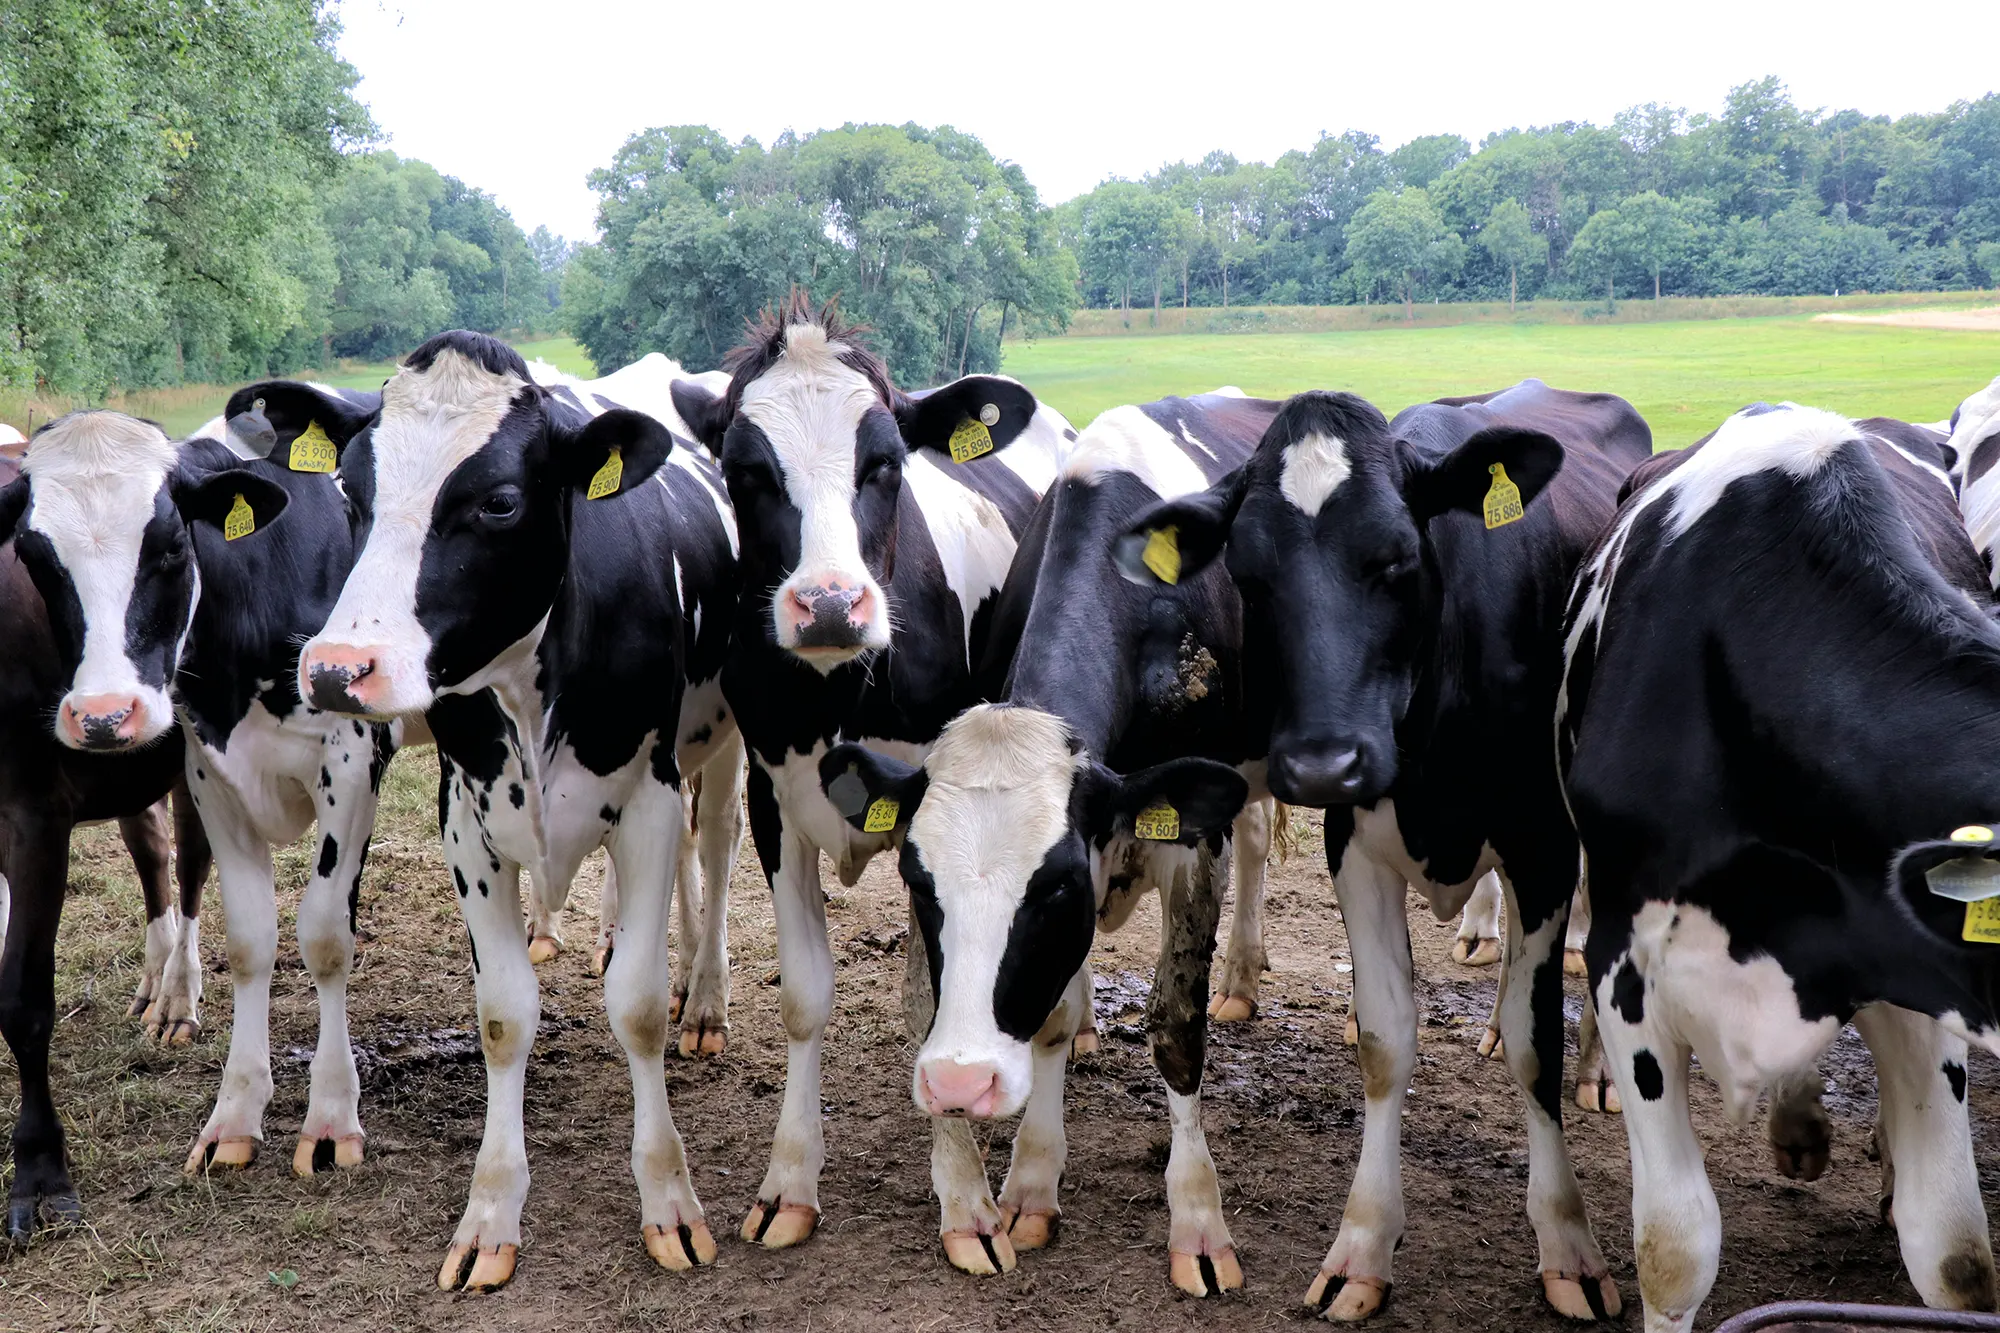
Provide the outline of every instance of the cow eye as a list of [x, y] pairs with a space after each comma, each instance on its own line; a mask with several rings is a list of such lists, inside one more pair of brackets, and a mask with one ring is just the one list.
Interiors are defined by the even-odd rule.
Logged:
[[900, 478], [900, 465], [896, 460], [884, 458], [871, 463], [865, 470], [862, 477], [862, 484], [888, 483]]
[[479, 514], [482, 520], [494, 524], [509, 524], [518, 517], [520, 510], [520, 495], [510, 488], [490, 493], [481, 503]]

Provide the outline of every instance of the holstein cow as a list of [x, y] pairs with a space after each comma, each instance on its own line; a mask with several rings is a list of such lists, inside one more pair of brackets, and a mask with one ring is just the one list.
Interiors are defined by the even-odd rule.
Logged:
[[[383, 719], [425, 716], [440, 752], [440, 833], [470, 937], [480, 1032], [488, 1069], [488, 1117], [468, 1202], [438, 1275], [444, 1289], [492, 1290], [515, 1270], [528, 1173], [522, 1114], [526, 1064], [539, 1024], [539, 994], [518, 890], [523, 866], [537, 885], [567, 885], [584, 856], [603, 845], [617, 872], [619, 902], [605, 984], [607, 1015], [630, 1064], [634, 1091], [633, 1159], [645, 1246], [658, 1263], [677, 1270], [713, 1260], [715, 1250], [668, 1107], [663, 1062], [672, 1024], [668, 913], [683, 826], [682, 775], [704, 770], [706, 794], [724, 814], [736, 800], [730, 714], [716, 681], [729, 639], [735, 592], [734, 526], [715, 469], [673, 440], [666, 382], [615, 407], [535, 386], [517, 352], [487, 336], [455, 330], [425, 342], [384, 387], [379, 411], [324, 421], [358, 525], [357, 559], [323, 628], [306, 642], [297, 665], [301, 691], [319, 708]], [[704, 820], [702, 858], [712, 884], [725, 877], [734, 851], [732, 819]], [[272, 405], [284, 400], [277, 385], [259, 387]]]
[[1632, 1155], [1635, 1247], [1648, 1329], [1689, 1329], [1715, 1277], [1722, 1230], [1686, 1101], [1691, 1051], [1735, 1117], [1747, 1116], [1762, 1092], [1806, 1079], [1845, 1021], [1854, 1020], [1877, 1062], [1884, 1180], [1913, 1204], [1891, 1212], [1912, 1282], [1930, 1305], [1993, 1309], [1996, 1280], [1966, 1119], [1965, 1037], [2000, 1052], [1995, 983], [1993, 822], [2000, 817], [2000, 639], [1979, 558], [1934, 470], [1859, 423], [1814, 408], [1757, 406], [1731, 418], [1711, 439], [1645, 468], [1572, 593], [1557, 751], [1587, 858], [1594, 919], [1586, 954], [1605, 1050], [1622, 1096]]
[[1990, 384], [1961, 403], [1950, 419], [1948, 447], [1954, 479], [1959, 483], [1961, 508], [1973, 545], [1984, 562], [1990, 586], [2000, 590], [2000, 542], [2000, 469], [1995, 466], [2000, 460], [2000, 377], [1996, 377]]
[[724, 686], [751, 753], [748, 800], [752, 833], [774, 898], [788, 1055], [786, 1090], [770, 1164], [741, 1234], [772, 1248], [797, 1244], [813, 1233], [819, 1214], [817, 1187], [824, 1156], [820, 1105], [820, 1047], [835, 985], [818, 865], [824, 849], [848, 885], [895, 836], [893, 826], [853, 829], [821, 791], [819, 765], [830, 746], [851, 739], [910, 763], [918, 762], [949, 719], [980, 698], [973, 676], [1019, 536], [1054, 473], [1068, 425], [1017, 382], [976, 374], [916, 397], [893, 388], [883, 364], [829, 306], [818, 311], [797, 291], [730, 358], [731, 384], [720, 398], [686, 381], [674, 387], [681, 415], [719, 459], [743, 538], [742, 596]]
[[[1181, 582], [1169, 551], [1155, 553], [1173, 584], [1144, 590], [1120, 579], [1107, 553], [1138, 507], [1201, 490], [1249, 456], [1280, 404], [1217, 393], [1109, 410], [1082, 432], [1030, 522], [995, 611], [993, 653], [1012, 655], [1002, 707], [975, 709], [950, 724], [920, 769], [843, 744], [820, 765], [827, 795], [857, 830], [890, 821], [905, 834], [901, 861], [919, 931], [911, 939], [905, 1013], [919, 1042], [912, 1096], [934, 1120], [933, 1187], [944, 1208], [940, 1228], [950, 1262], [975, 1274], [1012, 1270], [1017, 1251], [1048, 1244], [1060, 1213], [1057, 1188], [1064, 1169], [1063, 1082], [1069, 1044], [1091, 1013], [1091, 980], [1084, 961], [1096, 929], [1117, 930], [1149, 888], [1161, 891], [1163, 928], [1148, 1021], [1155, 1061], [1168, 1086], [1173, 1145], [1167, 1168], [1172, 1279], [1197, 1297], [1243, 1283], [1199, 1115], [1210, 957], [1229, 865], [1222, 835], [1233, 827], [1237, 911], [1219, 1003], [1232, 999], [1243, 1017], [1254, 1010], [1263, 953], [1257, 913], [1273, 817], [1261, 770], [1269, 711], [1244, 691], [1242, 599], [1219, 566]], [[997, 1206], [968, 1120], [1013, 1115], [1028, 1106]]]
[[1404, 1224], [1399, 1161], [1400, 1111], [1415, 1059], [1416, 1017], [1403, 901], [1406, 881], [1426, 896], [1442, 919], [1461, 908], [1481, 874], [1498, 869], [1508, 896], [1507, 982], [1498, 1015], [1508, 1064], [1526, 1094], [1530, 1136], [1529, 1215], [1537, 1231], [1544, 1296], [1563, 1315], [1583, 1319], [1619, 1311], [1619, 1294], [1592, 1233], [1562, 1135], [1561, 945], [1579, 860], [1546, 738], [1561, 667], [1560, 604], [1576, 564], [1611, 513], [1621, 478], [1651, 448], [1648, 427], [1622, 399], [1554, 390], [1533, 380], [1482, 401], [1418, 405], [1388, 423], [1367, 402], [1347, 394], [1307, 393], [1289, 401], [1248, 463], [1205, 492], [1159, 505], [1134, 519], [1118, 550], [1129, 577], [1153, 579], [1142, 553], [1163, 538], [1177, 542], [1184, 577], [1222, 552], [1245, 598], [1253, 691], [1270, 696], [1275, 712], [1267, 781], [1281, 801], [1325, 807], [1328, 858], [1353, 951], [1366, 1110], [1363, 1147], [1339, 1232], [1306, 1299], [1331, 1319], [1361, 1319], [1381, 1307]]
[[[48, 1081], [48, 1049], [54, 1022], [54, 946], [65, 891], [70, 832], [79, 822], [145, 816], [183, 773], [184, 748], [169, 692], [180, 653], [192, 629], [199, 579], [192, 557], [195, 541], [220, 536], [238, 504], [268, 521], [285, 502], [283, 490], [236, 466], [203, 473], [154, 425], [108, 411], [63, 416], [37, 432], [18, 476], [9, 462], [0, 466], [0, 682], [0, 865], [15, 900], [0, 954], [0, 1029], [14, 1053], [21, 1082], [21, 1110], [12, 1135], [15, 1172], [5, 1221], [9, 1237], [24, 1241], [42, 1220], [71, 1221], [81, 1214]], [[199, 988], [197, 977], [182, 987], [190, 1005]]]

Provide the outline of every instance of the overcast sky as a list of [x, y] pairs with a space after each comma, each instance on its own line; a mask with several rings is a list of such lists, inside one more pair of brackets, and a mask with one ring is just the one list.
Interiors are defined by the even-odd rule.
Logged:
[[576, 239], [594, 236], [594, 199], [584, 181], [634, 131], [661, 124], [709, 123], [733, 140], [861, 122], [948, 124], [979, 136], [996, 156], [1021, 163], [1048, 203], [1217, 148], [1265, 162], [1326, 132], [1363, 128], [1391, 147], [1418, 135], [1454, 131], [1475, 143], [1494, 129], [1575, 119], [1603, 123], [1624, 107], [1649, 100], [1716, 112], [1729, 86], [1772, 73], [1787, 81], [1800, 105], [1903, 115], [2000, 88], [2000, 2], [1864, 4], [1689, 0], [1676, 4], [1395, 2], [1105, 5], [1082, 0], [987, 3], [636, 3], [613, 0], [344, 0], [342, 53], [363, 75], [358, 89], [393, 148], [494, 193], [526, 230], [540, 224]]

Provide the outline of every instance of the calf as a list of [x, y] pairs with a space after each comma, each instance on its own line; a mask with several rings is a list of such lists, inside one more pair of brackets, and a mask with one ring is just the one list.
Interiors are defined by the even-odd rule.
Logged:
[[[1210, 958], [1228, 864], [1221, 837], [1248, 791], [1258, 798], [1233, 822], [1238, 909], [1219, 1001], [1252, 1013], [1264, 954], [1256, 917], [1273, 817], [1261, 774], [1268, 715], [1243, 689], [1241, 599], [1219, 567], [1154, 591], [1122, 581], [1106, 555], [1130, 514], [1146, 504], [1200, 490], [1247, 458], [1280, 404], [1221, 393], [1112, 409], [1083, 431], [1030, 522], [997, 606], [990, 656], [1012, 655], [1001, 708], [973, 710], [948, 726], [921, 770], [843, 744], [820, 765], [829, 799], [863, 832], [882, 799], [897, 804], [903, 866], [920, 931], [912, 937], [905, 1013], [921, 1045], [912, 1086], [919, 1108], [934, 1117], [933, 1188], [944, 1207], [940, 1230], [950, 1262], [976, 1274], [1013, 1269], [1017, 1250], [1044, 1246], [1054, 1232], [1065, 1153], [1062, 1101], [1066, 1053], [1092, 1002], [1085, 957], [1095, 929], [1117, 930], [1148, 888], [1162, 892], [1163, 931], [1148, 1017], [1155, 1061], [1168, 1085], [1173, 1137], [1167, 1172], [1172, 1280], [1198, 1297], [1243, 1282], [1199, 1116]], [[997, 1207], [967, 1120], [1010, 1115], [1028, 1107]], [[1158, 799], [1175, 812], [1173, 830], [1134, 816]]]
[[816, 312], [800, 291], [781, 310], [768, 312], [749, 343], [731, 354], [729, 390], [719, 397], [690, 382], [674, 386], [680, 414], [719, 459], [743, 538], [742, 592], [723, 686], [751, 753], [748, 802], [752, 834], [773, 893], [788, 1049], [786, 1090], [770, 1164], [741, 1234], [772, 1248], [810, 1237], [819, 1217], [817, 1185], [824, 1158], [820, 1105], [820, 1051], [835, 984], [818, 867], [824, 849], [847, 885], [895, 836], [892, 828], [855, 829], [821, 791], [819, 762], [843, 738], [915, 763], [951, 718], [980, 698], [973, 667], [983, 656], [1000, 587], [1037, 499], [1053, 478], [1068, 426], [1023, 387], [1002, 377], [970, 376], [920, 396], [893, 388], [884, 366], [830, 305]]
[[0, 461], [0, 703], [0, 865], [14, 902], [0, 953], [0, 1028], [14, 1054], [22, 1090], [13, 1139], [14, 1174], [5, 1221], [9, 1237], [24, 1241], [42, 1220], [73, 1221], [80, 1213], [48, 1080], [48, 1049], [54, 1022], [54, 948], [65, 890], [70, 832], [79, 822], [144, 816], [183, 773], [184, 748], [169, 694], [180, 649], [191, 631], [199, 582], [190, 547], [200, 537], [217, 536], [238, 503], [269, 520], [284, 503], [285, 494], [265, 479], [233, 466], [203, 474], [155, 426], [112, 412], [84, 412], [60, 418], [39, 431], [17, 476], [12, 463]]
[[1391, 422], [1351, 394], [1305, 393], [1286, 404], [1248, 463], [1205, 492], [1159, 505], [1135, 518], [1116, 549], [1128, 577], [1155, 579], [1142, 554], [1167, 533], [1178, 543], [1184, 577], [1222, 552], [1245, 598], [1254, 692], [1274, 701], [1267, 781], [1280, 801], [1325, 806], [1328, 859], [1353, 950], [1366, 1114], [1362, 1153], [1339, 1232], [1306, 1296], [1329, 1319], [1360, 1319], [1381, 1308], [1403, 1226], [1399, 1157], [1401, 1103], [1414, 1065], [1416, 1021], [1403, 893], [1414, 884], [1443, 919], [1460, 909], [1485, 871], [1498, 870], [1508, 897], [1506, 981], [1498, 1016], [1507, 1061], [1526, 1095], [1530, 1137], [1529, 1214], [1538, 1235], [1543, 1294], [1558, 1312], [1580, 1320], [1618, 1311], [1619, 1294], [1591, 1230], [1561, 1132], [1563, 1045], [1561, 947], [1579, 859], [1545, 736], [1560, 671], [1560, 605], [1575, 565], [1610, 514], [1621, 478], [1651, 447], [1646, 424], [1617, 397], [1561, 392], [1532, 381], [1479, 401], [1418, 405]]
[[1577, 580], [1570, 602], [1557, 751], [1589, 867], [1593, 925], [1586, 952], [1604, 1048], [1623, 1101], [1633, 1160], [1634, 1235], [1648, 1329], [1689, 1328], [1715, 1277], [1721, 1225], [1687, 1112], [1688, 1056], [1695, 1053], [1733, 1116], [1747, 1116], [1762, 1092], [1799, 1084], [1850, 1017], [1872, 1048], [1881, 1087], [1880, 1149], [1904, 1195], [1922, 1202], [1893, 1212], [1910, 1277], [1930, 1305], [1992, 1309], [1995, 1277], [1966, 1121], [1964, 1036], [2000, 1051], [1992, 952], [1982, 923], [1995, 888], [1985, 856], [2000, 807], [2000, 646], [1981, 562], [1933, 465], [1860, 423], [1810, 408], [1758, 406], [1732, 417], [1710, 440], [1647, 468]]
[[[528, 1175], [522, 1114], [526, 1064], [539, 1023], [539, 997], [518, 890], [522, 868], [537, 886], [565, 886], [586, 854], [605, 846], [618, 876], [618, 914], [605, 973], [606, 1012], [630, 1065], [634, 1092], [633, 1156], [644, 1242], [657, 1263], [680, 1270], [713, 1260], [715, 1251], [668, 1105], [662, 1064], [672, 1022], [667, 912], [683, 828], [682, 775], [700, 771], [720, 817], [704, 821], [703, 870], [718, 885], [734, 855], [735, 754], [731, 716], [717, 681], [730, 638], [736, 574], [734, 524], [715, 469], [674, 442], [666, 371], [613, 405], [535, 385], [518, 353], [492, 338], [456, 330], [424, 343], [385, 386], [379, 410], [326, 422], [361, 538], [354, 564], [323, 627], [307, 641], [298, 661], [299, 690], [318, 708], [380, 719], [425, 717], [440, 752], [440, 834], [469, 934], [489, 1092], [488, 1118], [467, 1204], [438, 1275], [444, 1289], [495, 1290], [514, 1272]], [[303, 385], [258, 389], [295, 427]]]

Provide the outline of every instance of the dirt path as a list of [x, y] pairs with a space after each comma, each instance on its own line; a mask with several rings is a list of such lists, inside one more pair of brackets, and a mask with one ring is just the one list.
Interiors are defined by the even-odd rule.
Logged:
[[1876, 314], [1822, 313], [1813, 317], [1815, 321], [1858, 324], [1886, 325], [1898, 327], [1981, 332], [2000, 332], [2000, 305], [1973, 309], [1951, 310], [1912, 310], [1885, 312]]
[[[543, 1027], [526, 1094], [532, 1184], [519, 1277], [495, 1297], [440, 1296], [432, 1283], [467, 1186], [485, 1102], [462, 931], [428, 828], [428, 757], [399, 758], [360, 910], [365, 939], [352, 991], [369, 1161], [335, 1180], [297, 1181], [288, 1170], [313, 1037], [313, 994], [290, 939], [289, 907], [306, 870], [303, 850], [282, 858], [287, 915], [274, 1001], [276, 1093], [264, 1157], [242, 1176], [189, 1182], [179, 1172], [186, 1145], [206, 1116], [224, 1054], [229, 1008], [218, 907], [209, 913], [207, 1028], [190, 1051], [149, 1050], [124, 1015], [142, 945], [137, 894], [113, 832], [81, 835], [63, 941], [56, 1071], [91, 1229], [0, 1256], [0, 1330], [609, 1329], [1259, 1329], [1303, 1322], [1299, 1300], [1332, 1237], [1359, 1144], [1361, 1102], [1354, 1058], [1340, 1043], [1351, 973], [1314, 826], [1301, 855], [1272, 876], [1266, 1004], [1258, 1022], [1215, 1031], [1209, 1050], [1205, 1119], [1249, 1287], [1221, 1302], [1184, 1300], [1166, 1283], [1165, 1102], [1135, 1021], [1157, 936], [1152, 906], [1096, 950], [1105, 1050], [1071, 1073], [1063, 1233], [1006, 1278], [971, 1279], [948, 1268], [936, 1240], [925, 1125], [909, 1101], [909, 1057], [898, 1004], [904, 895], [885, 857], [850, 891], [827, 875], [839, 997], [826, 1053], [827, 1160], [822, 1231], [804, 1248], [770, 1254], [733, 1238], [763, 1172], [784, 1069], [769, 896], [747, 851], [733, 886], [733, 1045], [721, 1062], [671, 1065], [673, 1105], [722, 1251], [716, 1268], [681, 1277], [654, 1268], [641, 1247], [629, 1164], [630, 1084], [580, 947], [544, 970]], [[1502, 1066], [1475, 1058], [1495, 979], [1449, 962], [1450, 929], [1413, 913], [1422, 1032], [1404, 1140], [1409, 1226], [1383, 1328], [1531, 1330], [1562, 1326], [1539, 1305], [1533, 1237], [1521, 1212], [1527, 1171], [1519, 1099]], [[1727, 1236], [1720, 1277], [1703, 1325], [1764, 1299], [1913, 1300], [1891, 1232], [1877, 1222], [1875, 1170], [1862, 1157], [1874, 1111], [1872, 1076], [1859, 1042], [1847, 1037], [1830, 1064], [1835, 1169], [1819, 1183], [1797, 1187], [1771, 1171], [1759, 1128], [1726, 1126], [1705, 1083], [1695, 1098]], [[1596, 1228], [1634, 1305], [1625, 1135], [1620, 1122], [1571, 1113], [1572, 1141]], [[1012, 1130], [1003, 1124], [990, 1137], [996, 1188]], [[1975, 1128], [1983, 1167], [2000, 1147], [1984, 1115]], [[1995, 1084], [1995, 1065], [1976, 1058], [1972, 1078], [1982, 1095]], [[7, 1065], [0, 1120], [11, 1124], [14, 1073]], [[572, 941], [589, 938], [589, 912], [572, 914]], [[594, 865], [579, 896], [594, 905]]]

